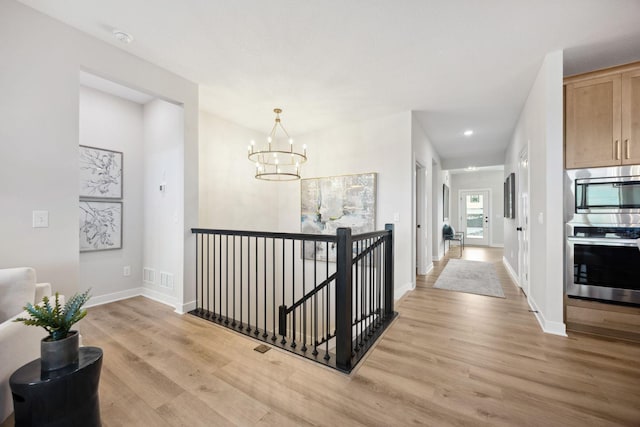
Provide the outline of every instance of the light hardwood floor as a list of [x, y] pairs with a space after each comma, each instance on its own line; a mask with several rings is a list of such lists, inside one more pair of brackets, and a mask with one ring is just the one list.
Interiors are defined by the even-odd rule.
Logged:
[[[640, 425], [640, 344], [612, 340], [576, 333], [567, 338], [542, 333], [521, 292], [514, 286], [501, 263], [502, 249], [467, 247], [463, 258], [494, 262], [507, 299], [459, 293], [431, 288], [448, 259], [436, 263], [432, 273], [418, 278], [417, 288], [395, 306], [401, 315], [350, 377], [276, 349], [263, 354], [254, 351], [255, 341], [189, 315], [180, 316], [164, 305], [139, 297], [90, 309], [82, 328], [86, 345], [102, 346], [105, 354], [100, 389], [103, 426], [110, 426], [325, 425], [329, 426], [478, 425], [543, 426]], [[449, 252], [457, 257], [457, 247]]]

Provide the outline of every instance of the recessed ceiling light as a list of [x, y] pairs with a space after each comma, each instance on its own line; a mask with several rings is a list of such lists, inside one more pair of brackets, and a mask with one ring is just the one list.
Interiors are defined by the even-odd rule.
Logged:
[[132, 42], [133, 41], [133, 37], [129, 34], [123, 31], [116, 29], [114, 29], [112, 33], [115, 38], [120, 41], [126, 44], [128, 44]]
[[469, 166], [464, 170], [469, 171], [476, 171], [477, 169], [477, 167], [473, 166]]
[[474, 133], [473, 130], [469, 130], [471, 129], [464, 131], [464, 135], [466, 136], [470, 136]]

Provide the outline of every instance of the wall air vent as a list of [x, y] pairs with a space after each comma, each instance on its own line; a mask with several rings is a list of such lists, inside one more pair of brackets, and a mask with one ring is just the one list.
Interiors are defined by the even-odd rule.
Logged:
[[174, 285], [174, 278], [173, 274], [166, 272], [160, 272], [160, 287], [168, 289], [173, 289]]
[[155, 270], [150, 268], [144, 267], [143, 270], [143, 281], [144, 283], [155, 284], [155, 280], [156, 272]]

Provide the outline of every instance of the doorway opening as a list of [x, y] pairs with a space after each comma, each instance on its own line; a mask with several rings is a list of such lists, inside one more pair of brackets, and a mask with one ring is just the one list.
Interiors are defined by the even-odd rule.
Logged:
[[465, 232], [465, 244], [483, 246], [488, 246], [491, 244], [490, 231], [490, 221], [491, 191], [487, 188], [482, 190], [460, 190], [460, 194], [459, 198], [460, 204], [459, 208], [460, 216], [460, 231]]
[[426, 260], [427, 256], [427, 224], [426, 209], [427, 201], [425, 180], [426, 168], [418, 162], [416, 162], [414, 171], [415, 205], [415, 245], [415, 262], [416, 268], [415, 272], [418, 276], [426, 274], [427, 268], [427, 264]]
[[525, 147], [520, 155], [518, 166], [518, 187], [517, 191], [518, 197], [517, 225], [518, 241], [518, 260], [519, 284], [523, 292], [529, 296], [529, 196], [529, 179], [528, 156], [528, 147]]

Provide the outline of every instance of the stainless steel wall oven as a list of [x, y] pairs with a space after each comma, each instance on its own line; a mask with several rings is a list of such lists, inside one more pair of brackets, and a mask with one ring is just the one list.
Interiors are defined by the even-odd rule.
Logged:
[[568, 296], [640, 305], [640, 166], [571, 170], [567, 171], [565, 186], [566, 248], [566, 266], [565, 287]]

